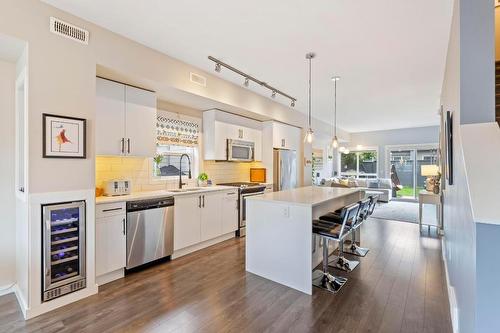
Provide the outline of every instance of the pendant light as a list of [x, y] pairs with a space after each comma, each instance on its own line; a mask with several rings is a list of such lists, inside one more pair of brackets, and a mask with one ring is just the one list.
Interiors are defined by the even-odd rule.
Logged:
[[333, 149], [338, 147], [337, 128], [337, 83], [340, 79], [340, 76], [334, 76], [330, 79], [334, 82], [334, 128], [333, 126], [334, 133], [333, 131], [332, 145]]
[[314, 133], [312, 129], [312, 120], [311, 99], [311, 80], [312, 64], [312, 60], [315, 56], [316, 55], [312, 52], [306, 54], [306, 59], [310, 60], [309, 61], [309, 80], [308, 82], [309, 86], [308, 95], [309, 93], [308, 106], [308, 130], [306, 135], [305, 140], [308, 143], [312, 143]]

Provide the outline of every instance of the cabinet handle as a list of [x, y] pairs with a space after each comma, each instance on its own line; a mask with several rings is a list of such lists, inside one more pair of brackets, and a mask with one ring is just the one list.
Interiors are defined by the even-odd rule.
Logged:
[[243, 134], [243, 129], [239, 129], [239, 138], [242, 139], [244, 135]]
[[120, 206], [119, 208], [103, 209], [102, 212], [108, 212], [122, 210], [122, 209]]
[[123, 137], [121, 140], [121, 153], [124, 154], [124, 144], [125, 140]]
[[128, 138], [127, 141], [127, 153], [130, 154], [130, 138]]
[[126, 221], [124, 217], [122, 220], [122, 229], [123, 235], [126, 235]]
[[203, 202], [202, 206], [204, 209], [205, 205], [205, 197], [203, 194], [202, 198], [203, 196]]
[[198, 207], [201, 208], [201, 196], [199, 196], [199, 202]]
[[281, 146], [284, 147], [285, 147], [285, 139], [282, 139], [282, 143]]

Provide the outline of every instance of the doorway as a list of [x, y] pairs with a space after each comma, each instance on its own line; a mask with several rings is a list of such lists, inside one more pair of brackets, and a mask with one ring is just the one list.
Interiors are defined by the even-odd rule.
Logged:
[[431, 145], [392, 146], [386, 148], [386, 153], [387, 159], [386, 163], [388, 175], [392, 175], [393, 182], [397, 183], [399, 180], [399, 184], [394, 184], [396, 189], [393, 192], [393, 199], [415, 201], [418, 199], [418, 193], [425, 188], [425, 181], [426, 177], [422, 176], [420, 168], [424, 165], [433, 165], [437, 164], [438, 156], [438, 148], [436, 143]]

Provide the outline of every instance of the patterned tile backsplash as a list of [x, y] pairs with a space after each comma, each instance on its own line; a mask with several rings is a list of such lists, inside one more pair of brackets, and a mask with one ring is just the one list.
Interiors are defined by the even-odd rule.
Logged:
[[[178, 188], [178, 180], [174, 179], [168, 180], [156, 180], [151, 177], [152, 162], [150, 158], [128, 157], [118, 157], [96, 156], [96, 187], [104, 187], [106, 181], [113, 179], [130, 179], [132, 184], [132, 192]], [[201, 170], [207, 173], [214, 184], [226, 182], [249, 181], [250, 167], [263, 167], [262, 163], [258, 162], [248, 163], [238, 163], [224, 162], [204, 161]], [[196, 179], [188, 180], [188, 186], [196, 186]], [[192, 176], [196, 178], [197, 174]]]

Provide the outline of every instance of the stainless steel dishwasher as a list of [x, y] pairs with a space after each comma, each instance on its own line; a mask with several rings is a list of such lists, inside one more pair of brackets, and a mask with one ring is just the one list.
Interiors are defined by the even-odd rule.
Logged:
[[174, 196], [160, 198], [127, 202], [126, 245], [127, 257], [126, 268], [129, 269], [172, 255], [173, 251], [173, 233], [174, 211]]

